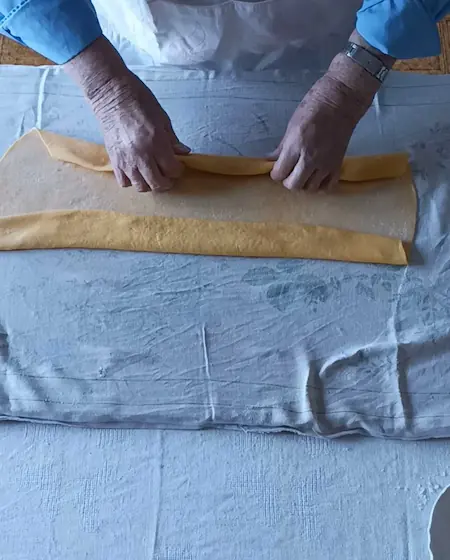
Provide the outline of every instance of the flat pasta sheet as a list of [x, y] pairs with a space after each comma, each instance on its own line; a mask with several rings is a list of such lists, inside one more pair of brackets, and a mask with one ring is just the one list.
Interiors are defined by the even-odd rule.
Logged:
[[0, 164], [2, 199], [0, 203], [0, 249], [80, 248], [259, 257], [305, 258], [402, 265], [407, 264], [406, 248], [413, 240], [416, 217], [416, 197], [406, 156], [402, 154], [364, 158], [347, 158], [342, 169], [343, 181], [335, 194], [324, 197], [289, 191], [272, 181], [268, 173], [273, 163], [264, 160], [194, 155], [183, 158], [186, 168], [174, 191], [155, 195], [137, 193], [130, 189], [118, 189], [104, 147], [45, 132], [35, 130], [20, 139], [7, 153]]

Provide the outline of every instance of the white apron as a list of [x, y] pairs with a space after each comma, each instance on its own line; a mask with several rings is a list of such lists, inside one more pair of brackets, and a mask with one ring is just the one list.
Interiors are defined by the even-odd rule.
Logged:
[[105, 33], [120, 50], [129, 50], [130, 45], [148, 61], [156, 65], [173, 65], [208, 68], [220, 70], [253, 70], [269, 68], [293, 70], [324, 70], [332, 58], [345, 44], [354, 26], [356, 12], [363, 0], [123, 0], [93, 0]]

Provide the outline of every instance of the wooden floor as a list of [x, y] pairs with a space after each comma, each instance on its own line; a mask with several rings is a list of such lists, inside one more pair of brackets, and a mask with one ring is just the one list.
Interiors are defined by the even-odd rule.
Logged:
[[[450, 17], [439, 24], [442, 46], [442, 54], [438, 57], [411, 60], [398, 62], [396, 68], [403, 71], [407, 71], [434, 74], [450, 74]], [[44, 58], [30, 50], [17, 44], [0, 35], [0, 64], [29, 65], [36, 65], [49, 64], [50, 62]]]

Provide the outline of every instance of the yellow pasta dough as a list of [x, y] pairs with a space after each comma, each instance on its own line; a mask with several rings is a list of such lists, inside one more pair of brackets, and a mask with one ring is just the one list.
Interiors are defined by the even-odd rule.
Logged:
[[[57, 160], [73, 163], [96, 171], [111, 172], [112, 168], [106, 151], [103, 146], [84, 142], [45, 131], [40, 131], [41, 136], [51, 156]], [[352, 182], [361, 182], [402, 177], [408, 170], [408, 154], [401, 153], [378, 156], [348, 157], [344, 160], [341, 172], [341, 181]], [[274, 162], [258, 158], [196, 154], [184, 155], [177, 158], [188, 167], [196, 170], [215, 174], [237, 176], [251, 176], [269, 174], [273, 168]]]
[[[406, 264], [405, 246], [401, 241], [384, 237], [315, 226], [297, 226], [278, 224], [236, 222], [204, 221], [156, 216], [132, 216], [113, 212], [85, 211], [57, 211], [49, 213], [37, 213], [1, 219], [0, 250], [75, 248], [104, 249], [131, 251], [253, 257], [257, 256], [295, 258], [300, 255], [304, 258], [400, 265]], [[234, 235], [229, 235], [230, 226]]]
[[342, 178], [353, 183], [346, 196], [338, 194], [322, 197], [290, 192], [270, 180], [269, 173], [274, 163], [253, 158], [192, 155], [181, 158], [188, 168], [174, 191], [160, 195], [138, 194], [132, 189], [119, 189], [115, 183], [106, 151], [102, 146], [45, 132], [32, 131], [13, 146], [0, 163], [0, 250], [51, 248], [81, 248], [256, 257], [307, 258], [401, 265], [407, 264], [407, 250], [414, 236], [416, 202], [406, 156], [402, 154], [364, 158], [346, 158], [342, 170]]

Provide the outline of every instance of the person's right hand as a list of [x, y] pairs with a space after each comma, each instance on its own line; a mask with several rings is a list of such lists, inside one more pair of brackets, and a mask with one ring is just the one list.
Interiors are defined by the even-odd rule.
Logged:
[[162, 108], [153, 94], [138, 77], [128, 70], [121, 58], [112, 46], [104, 37], [100, 37], [73, 59], [64, 65], [64, 70], [80, 84], [102, 126], [105, 143], [119, 185], [123, 187], [134, 186], [139, 192], [168, 190], [172, 187], [173, 181], [183, 172], [183, 165], [176, 159], [175, 154], [187, 154], [190, 150], [177, 138], [167, 114]]
[[125, 187], [133, 186], [139, 191], [163, 191], [171, 188], [174, 180], [180, 176], [184, 166], [176, 159], [175, 154], [187, 154], [190, 150], [179, 141], [172, 127], [170, 119], [150, 90], [130, 71], [127, 77], [122, 76], [117, 80], [110, 81], [105, 88], [101, 88], [90, 100], [94, 111], [102, 126], [106, 148], [109, 154], [116, 178], [120, 186]]

